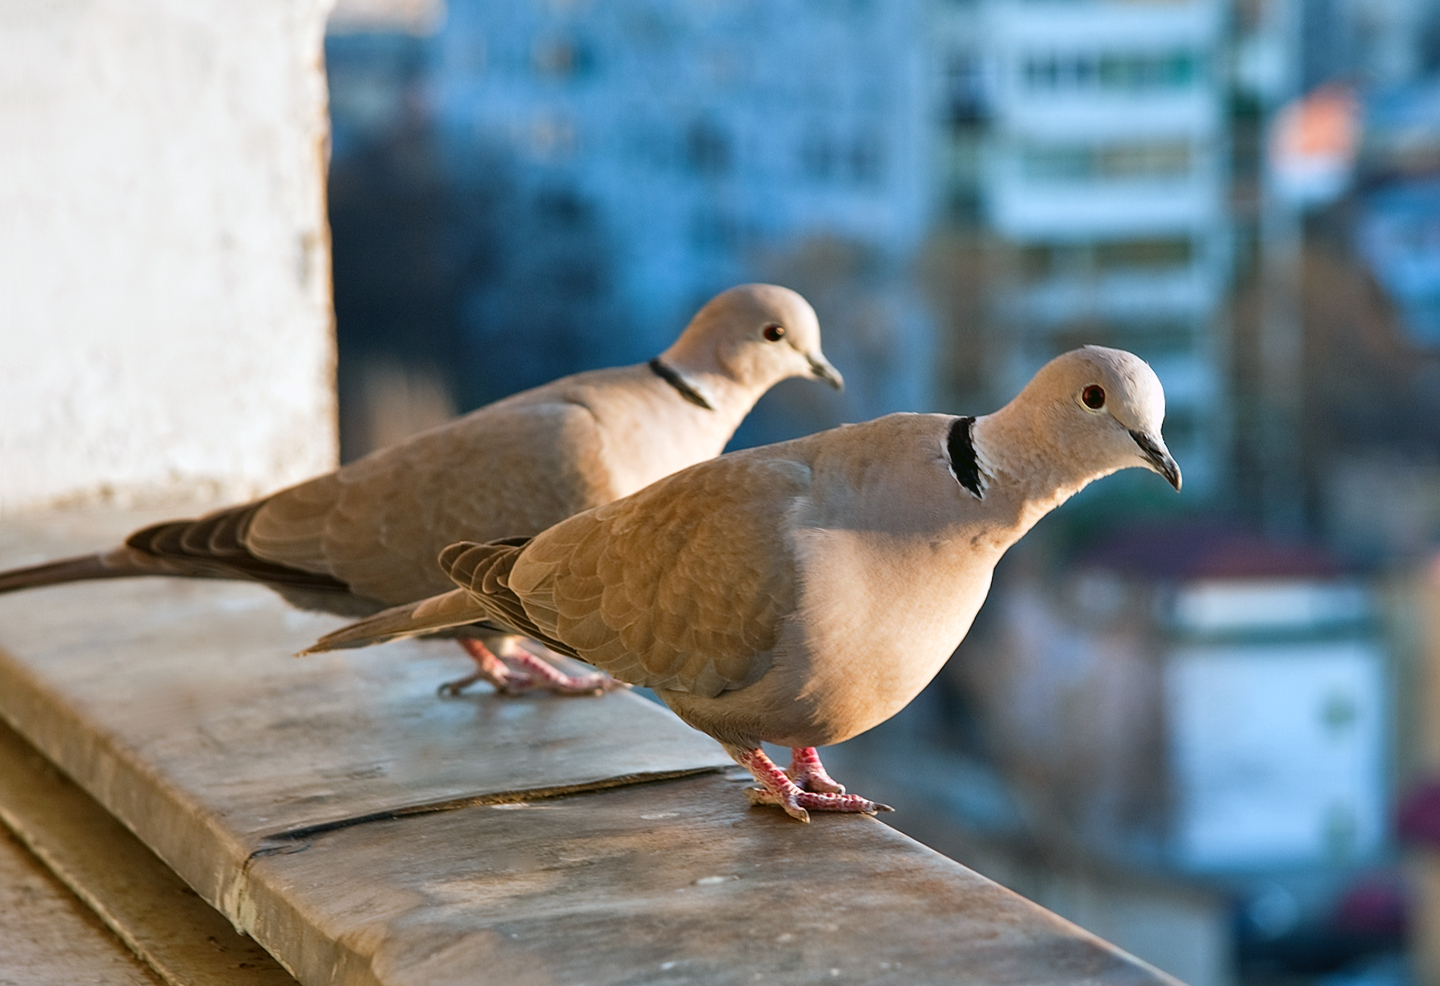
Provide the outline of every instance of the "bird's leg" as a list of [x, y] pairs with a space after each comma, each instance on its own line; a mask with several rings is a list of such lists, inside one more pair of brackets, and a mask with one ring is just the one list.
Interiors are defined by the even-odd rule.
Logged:
[[790, 769], [786, 772], [799, 788], [809, 791], [837, 794], [845, 794], [846, 787], [830, 777], [822, 764], [814, 747], [792, 748], [792, 761]]
[[443, 683], [438, 690], [441, 695], [457, 696], [472, 683], [483, 680], [491, 683], [499, 694], [519, 694], [532, 686], [531, 676], [523, 672], [513, 671], [479, 639], [463, 637], [457, 641], [476, 664], [476, 671], [462, 678]]
[[[780, 806], [790, 816], [804, 822], [809, 822], [809, 810], [874, 814], [879, 811], [892, 811], [891, 807], [851, 794], [807, 791], [802, 789], [759, 748], [747, 749], [726, 744], [725, 748], [735, 761], [748, 770], [762, 787], [747, 790], [752, 805], [771, 804]], [[819, 767], [818, 757], [811, 748], [809, 755]]]
[[537, 642], [517, 637], [506, 637], [502, 643], [501, 657], [505, 662], [529, 675], [532, 680], [531, 687], [537, 687], [563, 694], [577, 695], [602, 693], [629, 686], [601, 671], [571, 675], [564, 673], [533, 651], [538, 650], [548, 655], [554, 653]]
[[532, 690], [543, 690], [565, 695], [595, 694], [621, 687], [623, 683], [602, 672], [573, 675], [565, 674], [545, 660], [525, 648], [520, 637], [509, 635], [498, 639], [493, 650], [479, 639], [462, 637], [459, 642], [476, 664], [476, 671], [463, 678], [442, 684], [439, 690], [441, 694], [456, 696], [471, 684], [482, 680], [492, 683], [498, 694], [516, 695]]

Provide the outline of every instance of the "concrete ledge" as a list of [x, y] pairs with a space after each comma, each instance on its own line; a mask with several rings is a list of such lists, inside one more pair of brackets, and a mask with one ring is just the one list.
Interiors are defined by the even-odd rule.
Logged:
[[[870, 818], [822, 816], [802, 827], [773, 810], [748, 808], [718, 746], [636, 695], [502, 700], [484, 692], [451, 701], [435, 697], [435, 684], [466, 670], [460, 650], [445, 642], [398, 645], [310, 660], [288, 656], [337, 621], [293, 611], [258, 586], [156, 579], [65, 586], [0, 597], [0, 715], [96, 798], [238, 928], [251, 935], [303, 983], [426, 984], [485, 981], [589, 983], [892, 982], [1160, 983], [1174, 980]], [[107, 545], [147, 517], [112, 513], [0, 526], [0, 567]]]
[[[295, 981], [252, 940], [236, 933], [218, 912], [198, 898], [183, 881], [100, 806], [68, 780], [9, 728], [0, 722], [0, 822], [115, 935], [86, 945], [85, 929], [63, 926], [46, 930], [65, 942], [50, 961], [65, 968], [63, 977], [16, 975], [16, 942], [0, 933], [0, 967], [5, 970], [4, 982], [111, 983], [136, 981], [154, 986], [152, 977], [116, 975], [114, 960], [103, 961], [106, 946], [132, 960], [138, 957], [169, 986], [295, 986]], [[6, 914], [0, 905], [1, 928], [10, 933], [26, 913]], [[54, 922], [55, 914], [29, 918]]]

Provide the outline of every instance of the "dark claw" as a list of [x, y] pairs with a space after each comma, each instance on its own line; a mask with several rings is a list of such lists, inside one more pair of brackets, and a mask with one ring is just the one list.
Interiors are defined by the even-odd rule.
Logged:
[[[437, 697], [460, 697], [470, 685], [481, 680], [487, 680], [481, 676], [478, 675], [443, 683], [437, 687]], [[533, 684], [528, 677], [517, 675], [516, 680], [500, 685], [494, 685], [496, 694], [508, 697], [517, 697], [523, 695]]]
[[441, 683], [437, 688], [436, 694], [440, 697], [458, 697], [463, 694], [464, 690], [477, 679], [471, 679], [467, 678], [454, 681], [446, 682]]

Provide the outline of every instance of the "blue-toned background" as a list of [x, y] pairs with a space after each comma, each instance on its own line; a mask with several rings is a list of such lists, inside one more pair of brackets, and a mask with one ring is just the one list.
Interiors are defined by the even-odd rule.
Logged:
[[1194, 983], [1440, 982], [1440, 899], [1406, 847], [1440, 832], [1426, 780], [1440, 772], [1440, 743], [1427, 695], [1440, 510], [1440, 5], [1432, 0], [456, 0], [388, 30], [337, 14], [327, 46], [333, 132], [330, 190], [344, 453], [347, 458], [505, 394], [583, 368], [644, 360], [663, 349], [705, 298], [740, 280], [775, 280], [805, 293], [820, 314], [827, 352], [849, 383], [844, 396], [794, 381], [765, 398], [735, 440], [745, 446], [902, 409], [982, 413], [1007, 400], [1044, 359], [1083, 342], [1123, 346], [1149, 359], [1167, 388], [1167, 438], [1186, 475], [1184, 495], [1135, 471], [1098, 484], [1037, 529], [1006, 562], [974, 633], [933, 688], [896, 721], [833, 752], [836, 776], [901, 808], [896, 824]]

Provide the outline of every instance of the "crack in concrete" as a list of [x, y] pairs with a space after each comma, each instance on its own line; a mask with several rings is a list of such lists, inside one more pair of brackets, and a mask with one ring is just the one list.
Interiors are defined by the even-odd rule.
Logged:
[[260, 846], [253, 850], [246, 859], [243, 872], [247, 873], [252, 862], [260, 857], [304, 851], [295, 845], [319, 835], [361, 825], [474, 807], [519, 803], [706, 774], [724, 772], [728, 767], [711, 766], [621, 775], [591, 781], [548, 787], [503, 791], [420, 803], [327, 821], [280, 831], [262, 837]]

